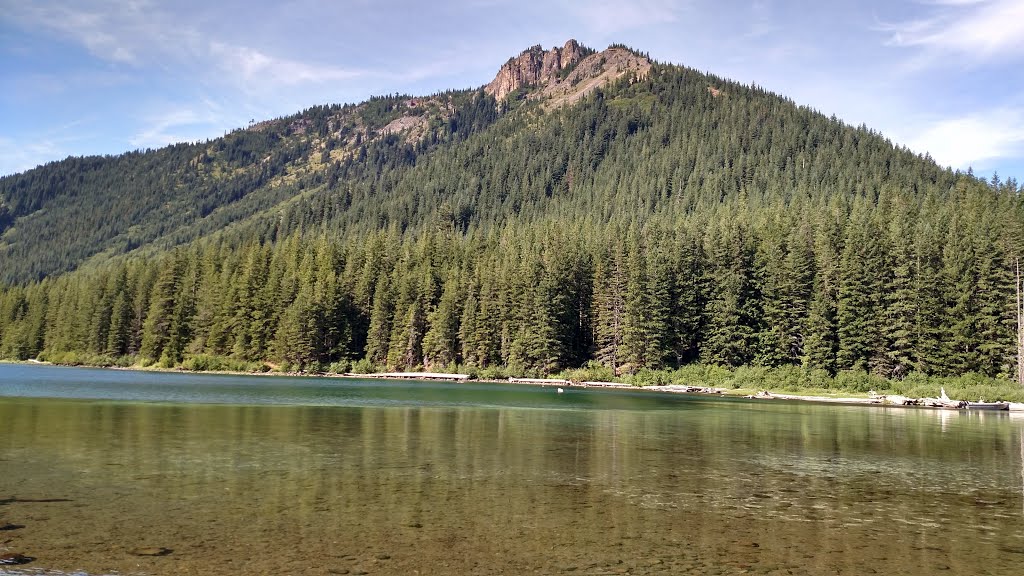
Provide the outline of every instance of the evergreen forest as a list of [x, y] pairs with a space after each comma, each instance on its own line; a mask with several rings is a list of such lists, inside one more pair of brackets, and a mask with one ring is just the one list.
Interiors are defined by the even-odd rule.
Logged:
[[[973, 375], [1007, 381], [1017, 378], [1018, 335], [1015, 267], [1024, 247], [1024, 202], [1018, 182], [950, 171], [862, 126], [853, 127], [772, 93], [679, 66], [656, 63], [648, 75], [623, 78], [568, 106], [552, 107], [519, 94], [499, 103], [480, 90], [453, 91], [419, 99], [398, 95], [375, 98], [358, 106], [325, 106], [248, 127], [210, 141], [108, 157], [68, 158], [0, 181], [0, 358], [74, 363], [252, 370], [366, 372], [382, 369], [462, 370], [481, 376], [556, 374], [578, 369], [607, 378], [628, 378], [661, 370], [763, 367], [827, 379], [858, 373], [888, 379]], [[415, 127], [395, 132], [396, 119]]]

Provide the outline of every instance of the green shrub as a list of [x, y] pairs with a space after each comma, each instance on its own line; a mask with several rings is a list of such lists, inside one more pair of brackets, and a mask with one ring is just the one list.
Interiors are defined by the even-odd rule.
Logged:
[[115, 365], [115, 359], [106, 355], [75, 351], [67, 351], [63, 352], [58, 352], [45, 355], [46, 360], [55, 364], [70, 366], [90, 366], [107, 367]]
[[836, 375], [834, 387], [840, 390], [863, 393], [873, 391], [885, 390], [889, 388], [889, 381], [883, 378], [858, 370], [850, 370], [846, 371], [841, 371]]
[[768, 388], [768, 379], [767, 374], [769, 369], [762, 367], [751, 367], [743, 366], [735, 369], [731, 377], [726, 383], [727, 387], [734, 389], [743, 388], [762, 390]]
[[138, 357], [134, 355], [125, 355], [116, 357], [113, 361], [113, 365], [122, 368], [126, 368], [130, 367], [134, 365], [138, 362]]
[[478, 378], [482, 380], [507, 380], [508, 376], [508, 372], [502, 367], [493, 366], [489, 367], [478, 369]]
[[376, 368], [372, 362], [366, 358], [362, 358], [352, 363], [351, 372], [357, 374], [370, 374], [376, 372]]
[[691, 364], [678, 368], [675, 372], [673, 378], [676, 382], [688, 385], [718, 387], [727, 387], [726, 383], [732, 379], [732, 372], [728, 369], [720, 366], [697, 364]]
[[590, 361], [585, 366], [578, 368], [563, 371], [556, 377], [576, 382], [591, 381], [609, 382], [617, 380], [613, 370], [594, 361]]
[[664, 370], [654, 370], [643, 368], [625, 379], [628, 384], [635, 386], [661, 386], [668, 385], [673, 383], [672, 373]]
[[350, 362], [347, 360], [341, 360], [330, 364], [327, 369], [327, 373], [338, 374], [343, 374], [349, 372]]
[[207, 371], [220, 370], [221, 368], [220, 364], [217, 359], [211, 356], [203, 354], [187, 357], [181, 364], [181, 367], [186, 370], [195, 371]]
[[458, 373], [467, 374], [470, 379], [480, 379], [479, 373], [479, 369], [475, 366], [463, 365], [457, 365], [454, 372]]

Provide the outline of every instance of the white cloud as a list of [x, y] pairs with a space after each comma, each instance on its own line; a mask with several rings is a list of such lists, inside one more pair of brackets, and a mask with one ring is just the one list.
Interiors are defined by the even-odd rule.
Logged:
[[193, 141], [200, 138], [186, 135], [190, 128], [195, 129], [199, 124], [205, 127], [215, 119], [207, 111], [201, 112], [188, 108], [170, 110], [154, 115], [147, 119], [147, 126], [129, 140], [130, 144], [137, 148], [156, 148], [173, 143]]
[[583, 23], [596, 33], [607, 35], [622, 31], [653, 25], [675, 22], [681, 10], [688, 2], [679, 0], [593, 0], [585, 3], [569, 2], [569, 9], [581, 19]]
[[16, 142], [12, 139], [0, 136], [0, 175], [8, 175], [28, 170], [46, 162], [53, 160], [61, 155], [60, 147], [51, 141], [27, 142], [20, 141]]
[[1020, 0], [947, 0], [933, 3], [941, 8], [925, 18], [881, 27], [883, 31], [890, 33], [887, 44], [900, 47], [916, 47], [944, 53], [955, 53], [974, 58], [988, 59], [995, 56], [1024, 54], [1024, 3]]
[[920, 153], [928, 153], [941, 165], [961, 169], [985, 165], [993, 160], [1020, 157], [1024, 152], [1024, 113], [1017, 109], [1005, 108], [933, 122], [907, 141], [908, 147]]
[[42, 164], [74, 154], [74, 148], [76, 144], [90, 139], [92, 135], [88, 127], [93, 124], [95, 118], [80, 118], [46, 129], [18, 135], [17, 137], [0, 136], [0, 175], [12, 174], [34, 168]]
[[12, 174], [28, 170], [40, 165], [72, 154], [67, 145], [83, 139], [82, 135], [71, 136], [67, 134], [77, 133], [84, 121], [74, 121], [42, 133], [31, 134], [26, 137], [12, 138], [0, 136], [0, 175]]
[[158, 44], [169, 35], [175, 35], [176, 28], [160, 26], [157, 21], [156, 14], [149, 2], [142, 0], [84, 0], [76, 2], [11, 2], [0, 0], [0, 4], [6, 17], [30, 27], [47, 29], [63, 37], [81, 44], [90, 53], [97, 58], [121, 64], [139, 64], [140, 54], [154, 44]]
[[745, 38], [752, 39], [761, 38], [772, 34], [781, 30], [774, 18], [774, 8], [768, 0], [755, 0], [750, 7], [751, 20], [748, 31], [743, 35]]
[[[182, 13], [168, 13], [147, 0], [80, 0], [74, 3], [62, 0], [46, 3], [0, 1], [0, 10], [9, 10], [11, 17], [26, 27], [47, 29], [82, 46], [94, 57], [117, 64], [127, 64], [142, 70], [174, 71], [194, 77], [205, 77], [207, 82], [227, 81], [242, 85], [250, 92], [311, 83], [321, 83], [348, 80], [361, 74], [336, 67], [306, 63], [276, 56], [263, 49], [244, 46], [218, 40], [211, 32], [201, 30], [189, 22], [183, 22]], [[215, 69], [208, 75], [211, 60]]]
[[312, 64], [270, 56], [259, 50], [249, 47], [228, 45], [220, 42], [210, 42], [209, 52], [218, 62], [223, 71], [234, 75], [241, 81], [251, 86], [290, 86], [307, 83], [320, 83], [353, 79], [364, 74], [359, 71], [354, 71], [336, 67]]

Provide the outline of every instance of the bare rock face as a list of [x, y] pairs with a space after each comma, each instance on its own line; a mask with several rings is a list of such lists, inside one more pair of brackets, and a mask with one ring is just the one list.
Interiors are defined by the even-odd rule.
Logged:
[[507, 95], [525, 86], [545, 85], [553, 81], [557, 81], [561, 71], [582, 60], [583, 51], [575, 40], [570, 40], [561, 48], [556, 47], [547, 52], [539, 45], [531, 47], [518, 56], [509, 60], [500, 70], [494, 80], [485, 87], [485, 91], [499, 101], [505, 99]]
[[500, 102], [510, 94], [524, 87], [532, 88], [527, 98], [544, 101], [546, 107], [555, 107], [574, 102], [597, 89], [627, 75], [636, 79], [644, 79], [651, 69], [650, 59], [621, 47], [613, 47], [597, 54], [582, 47], [574, 40], [570, 40], [561, 48], [556, 47], [547, 52], [539, 45], [530, 48], [503, 65], [494, 80], [483, 89]]
[[602, 52], [589, 55], [583, 59], [564, 77], [548, 84], [530, 97], [543, 100], [546, 107], [553, 108], [573, 103], [602, 87], [625, 77], [633, 81], [645, 79], [651, 70], [652, 64], [648, 58], [621, 47], [611, 47]]

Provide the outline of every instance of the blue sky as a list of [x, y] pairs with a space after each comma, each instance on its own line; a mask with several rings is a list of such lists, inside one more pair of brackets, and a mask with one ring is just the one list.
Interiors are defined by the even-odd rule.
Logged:
[[426, 94], [445, 89], [476, 87], [488, 82], [503, 62], [531, 45], [560, 46], [570, 37], [597, 49], [622, 42], [665, 62], [677, 63], [766, 88], [855, 125], [863, 123], [893, 140], [955, 168], [1024, 180], [1024, 0], [743, 0], [434, 0], [362, 0], [266, 2], [262, 0], [0, 0], [0, 174], [9, 174], [70, 155], [107, 154], [215, 137], [251, 121], [286, 115], [317, 104], [355, 102], [384, 93]]

